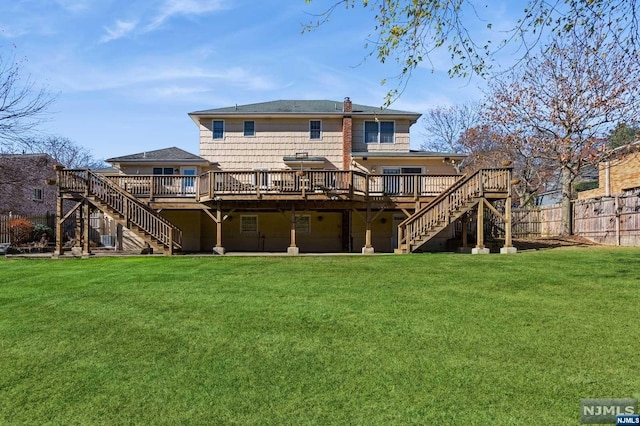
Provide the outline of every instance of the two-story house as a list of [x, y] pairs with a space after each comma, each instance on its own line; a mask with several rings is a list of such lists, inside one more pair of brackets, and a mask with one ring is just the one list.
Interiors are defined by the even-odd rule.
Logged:
[[199, 157], [174, 148], [107, 159], [118, 172], [109, 176], [83, 171], [63, 170], [59, 172], [60, 205], [64, 199], [85, 200], [90, 207], [108, 211], [155, 247], [169, 253], [178, 248], [184, 251], [214, 251], [221, 254], [226, 251], [313, 252], [407, 252], [423, 249], [430, 244], [437, 249], [450, 237], [453, 223], [482, 203], [509, 197], [510, 168], [482, 171], [469, 176], [460, 176], [455, 166], [465, 157], [458, 154], [415, 151], [410, 149], [410, 128], [421, 116], [417, 113], [353, 104], [348, 97], [344, 101], [284, 100], [197, 111], [188, 114], [199, 129]]
[[53, 166], [57, 163], [49, 154], [1, 154], [0, 159], [0, 214], [6, 214], [11, 213], [21, 215], [42, 215], [55, 212], [56, 200], [56, 191], [55, 186], [47, 185], [46, 180], [52, 181], [56, 178]]

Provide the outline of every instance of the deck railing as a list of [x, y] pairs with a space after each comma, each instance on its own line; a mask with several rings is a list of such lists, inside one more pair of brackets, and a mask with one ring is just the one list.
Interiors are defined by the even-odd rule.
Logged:
[[450, 175], [436, 176], [417, 174], [376, 174], [368, 176], [369, 184], [369, 195], [374, 196], [411, 196], [415, 197], [426, 196], [436, 196], [449, 187], [461, 176], [457, 175]]
[[114, 176], [108, 177], [120, 187], [137, 197], [145, 198], [166, 197], [195, 197], [196, 193], [196, 188], [197, 176], [173, 175], [124, 175], [120, 176]]
[[353, 194], [367, 196], [386, 196], [407, 197], [436, 196], [455, 182], [461, 176], [401, 175], [371, 175], [355, 171], [324, 170], [318, 171], [302, 171], [284, 170], [282, 171], [213, 171], [202, 174], [198, 178], [198, 196], [203, 197], [211, 197], [225, 195], [277, 194], [325, 193]]
[[109, 179], [135, 197], [148, 199], [179, 197], [199, 199], [227, 195], [289, 195], [319, 193], [330, 195], [353, 195], [379, 197], [435, 197], [461, 177], [457, 175], [443, 175], [439, 176], [420, 174], [404, 174], [392, 175], [368, 174], [357, 171], [327, 170], [309, 170], [305, 171], [285, 170], [273, 171], [210, 171], [197, 176], [173, 175], [132, 175], [110, 176]]
[[137, 199], [135, 195], [125, 190], [111, 180], [85, 169], [64, 169], [58, 171], [59, 190], [63, 192], [74, 192], [94, 197], [122, 217], [125, 222], [133, 224], [146, 233], [150, 235], [167, 247], [182, 247], [182, 234], [180, 230], [158, 213]]
[[432, 230], [447, 222], [454, 212], [461, 210], [464, 205], [488, 193], [508, 192], [510, 187], [511, 168], [501, 168], [499, 169], [481, 169], [469, 176], [461, 178], [453, 185], [444, 191], [440, 192], [438, 196], [421, 209], [399, 224], [398, 241], [398, 247], [411, 244], [421, 239]]

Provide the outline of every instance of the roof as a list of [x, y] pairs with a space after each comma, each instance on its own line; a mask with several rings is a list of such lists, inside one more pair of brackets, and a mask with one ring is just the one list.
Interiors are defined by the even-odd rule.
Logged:
[[[212, 109], [191, 112], [189, 115], [205, 116], [212, 115], [238, 115], [261, 114], [278, 114], [325, 115], [329, 114], [344, 115], [342, 101], [324, 100], [278, 100], [273, 101]], [[380, 107], [362, 105], [353, 103], [352, 106], [352, 111], [350, 115], [369, 115], [373, 114], [385, 116], [386, 115], [403, 115], [419, 117], [420, 113], [390, 109], [384, 109]]]
[[366, 157], [377, 158], [383, 157], [384, 158], [420, 157], [445, 158], [465, 158], [468, 156], [465, 154], [453, 153], [446, 153], [427, 151], [411, 151], [409, 152], [352, 152], [352, 157], [357, 158], [362, 158]]
[[0, 154], [0, 157], [3, 158], [23, 159], [38, 158], [45, 157], [52, 160], [52, 161], [56, 161], [55, 160], [50, 154], [44, 153], [25, 153], [23, 154]]
[[188, 152], [176, 147], [166, 148], [157, 150], [149, 151], [107, 159], [106, 161], [110, 163], [135, 162], [135, 163], [142, 162], [165, 162], [169, 161], [174, 162], [204, 162], [208, 163], [208, 160], [194, 154]]
[[614, 157], [612, 158], [623, 156], [629, 153], [634, 152], [640, 150], [640, 140], [636, 140], [636, 141], [628, 143], [624, 145], [617, 147], [610, 152], [610, 157]]

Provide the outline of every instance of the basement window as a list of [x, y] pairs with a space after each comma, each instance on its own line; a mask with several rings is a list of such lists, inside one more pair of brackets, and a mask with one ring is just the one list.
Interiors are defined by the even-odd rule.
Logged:
[[240, 219], [240, 233], [258, 233], [258, 219], [257, 215], [242, 215]]
[[301, 233], [310, 233], [310, 215], [296, 215], [295, 219], [296, 223], [295, 224], [296, 232]]

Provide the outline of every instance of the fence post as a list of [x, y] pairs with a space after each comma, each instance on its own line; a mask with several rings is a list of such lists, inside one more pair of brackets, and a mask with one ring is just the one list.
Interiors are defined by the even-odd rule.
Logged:
[[621, 210], [619, 197], [620, 196], [616, 195], [614, 201], [615, 223], [615, 230], [616, 246], [620, 246], [621, 242]]

